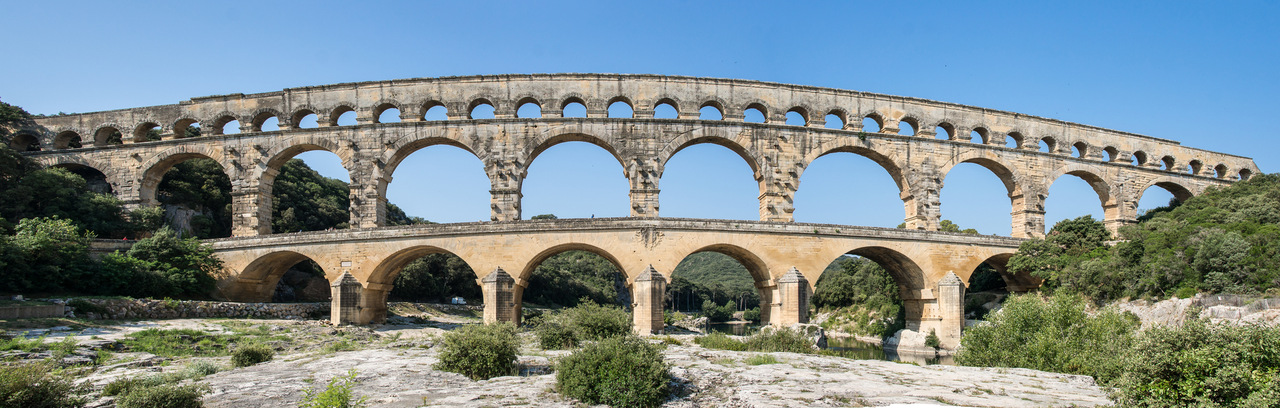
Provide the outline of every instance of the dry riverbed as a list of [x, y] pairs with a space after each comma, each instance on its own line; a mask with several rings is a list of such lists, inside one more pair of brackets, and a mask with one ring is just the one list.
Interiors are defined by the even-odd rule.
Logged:
[[[191, 329], [213, 334], [251, 334], [280, 350], [274, 360], [246, 368], [230, 369], [229, 357], [165, 357], [130, 351], [112, 353], [81, 379], [98, 389], [116, 379], [179, 372], [194, 361], [212, 361], [226, 370], [191, 381], [208, 386], [205, 402], [208, 407], [296, 407], [305, 389], [323, 386], [329, 379], [356, 370], [356, 394], [368, 397], [372, 406], [401, 407], [478, 407], [495, 406], [568, 407], [581, 405], [556, 393], [552, 361], [567, 352], [539, 350], [528, 334], [520, 358], [523, 368], [521, 375], [474, 382], [461, 375], [434, 370], [440, 335], [456, 325], [477, 321], [465, 311], [418, 310], [418, 318], [396, 318], [400, 324], [368, 328], [331, 328], [314, 321], [235, 319], [190, 319], [127, 323], [75, 331], [50, 331], [48, 342], [70, 334], [83, 343], [117, 341], [146, 328]], [[664, 353], [674, 375], [675, 395], [665, 407], [942, 406], [1013, 407], [1040, 406], [1096, 406], [1109, 404], [1104, 391], [1089, 378], [1030, 370], [917, 365], [891, 362], [787, 353], [769, 353], [776, 362], [761, 364], [760, 353], [711, 350], [693, 344], [693, 336], [675, 336], [681, 345], [668, 345]], [[92, 406], [113, 406], [110, 397], [98, 398]]]

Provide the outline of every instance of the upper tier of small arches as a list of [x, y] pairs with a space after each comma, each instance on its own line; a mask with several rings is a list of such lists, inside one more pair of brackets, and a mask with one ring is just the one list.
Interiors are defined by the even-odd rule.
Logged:
[[252, 95], [234, 95], [198, 98], [180, 104], [43, 118], [36, 121], [45, 128], [21, 130], [10, 140], [14, 148], [25, 151], [105, 146], [190, 137], [349, 125], [446, 120], [597, 118], [619, 118], [734, 121], [849, 131], [851, 137], [891, 135], [937, 139], [944, 143], [973, 143], [988, 148], [1020, 149], [1230, 180], [1247, 178], [1253, 174], [1251, 159], [1184, 147], [1172, 141], [1024, 115], [925, 100], [857, 92], [748, 81], [681, 77], [564, 74], [560, 75], [444, 78], [331, 85]]

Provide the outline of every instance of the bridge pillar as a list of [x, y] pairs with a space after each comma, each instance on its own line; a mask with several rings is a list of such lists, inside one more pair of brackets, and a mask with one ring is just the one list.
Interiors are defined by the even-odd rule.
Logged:
[[790, 222], [794, 220], [794, 208], [792, 195], [779, 192], [767, 192], [759, 196], [760, 206], [760, 221], [773, 221]]
[[492, 157], [485, 160], [485, 171], [491, 182], [491, 221], [513, 221], [521, 219], [521, 202], [522, 196], [521, 187], [525, 169], [520, 160], [497, 157]]
[[906, 217], [904, 221], [906, 229], [937, 231], [940, 227], [940, 195], [937, 189], [922, 190], [917, 193], [903, 192], [900, 196], [904, 203]]
[[520, 321], [520, 300], [517, 292], [520, 292], [515, 285], [515, 280], [500, 267], [481, 279], [484, 303], [484, 310], [483, 315], [484, 323], [489, 324], [499, 322], [508, 322], [519, 325]]
[[[264, 184], [259, 184], [255, 186], [249, 186], [233, 185], [232, 193], [232, 236], [238, 237], [245, 236], [266, 235], [272, 233], [270, 225], [272, 192], [271, 186]], [[267, 171], [273, 172], [276, 170], [268, 169]]]
[[1011, 218], [1012, 222], [1012, 236], [1020, 238], [1042, 238], [1045, 234], [1045, 212], [1043, 206], [1043, 197], [1034, 192], [1025, 192], [1021, 195], [1011, 196], [1012, 206]]
[[638, 157], [632, 159], [627, 167], [627, 177], [631, 186], [630, 193], [631, 217], [659, 217], [659, 180], [662, 165], [656, 158], [646, 157]]
[[1112, 235], [1113, 239], [1119, 239], [1119, 229], [1124, 226], [1137, 223], [1137, 201], [1117, 200], [1116, 204], [1108, 206], [1104, 206], [1104, 224], [1106, 228]]
[[939, 339], [940, 347], [950, 349], [954, 349], [959, 346], [962, 329], [964, 325], [964, 299], [965, 285], [954, 272], [949, 272], [938, 284], [938, 313], [940, 318], [936, 334]]
[[331, 321], [332, 325], [360, 324], [361, 296], [363, 288], [359, 281], [348, 272], [345, 272], [331, 284]]
[[351, 170], [351, 181], [349, 185], [350, 213], [350, 219], [349, 223], [351, 228], [373, 228], [385, 225], [387, 201], [385, 193], [385, 188], [390, 182], [380, 177], [381, 171], [375, 171], [376, 160], [361, 157], [355, 160]]
[[664, 321], [663, 308], [665, 300], [664, 298], [667, 280], [650, 265], [634, 281], [633, 290], [634, 294], [633, 315], [633, 327], [635, 332], [640, 335], [659, 334], [664, 331]]
[[364, 324], [385, 323], [387, 319], [387, 314], [388, 310], [387, 299], [389, 293], [394, 285], [375, 283], [370, 282], [364, 286], [360, 296], [360, 315], [359, 324]]
[[808, 323], [808, 316], [810, 297], [810, 282], [793, 266], [787, 273], [777, 279], [777, 289], [779, 309], [776, 316], [771, 316], [771, 322], [776, 325], [783, 326], [788, 326], [799, 323]]

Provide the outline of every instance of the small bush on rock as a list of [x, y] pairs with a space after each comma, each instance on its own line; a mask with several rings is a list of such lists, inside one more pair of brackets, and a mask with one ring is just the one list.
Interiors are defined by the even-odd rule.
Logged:
[[202, 397], [205, 391], [202, 387], [195, 385], [180, 386], [172, 384], [165, 384], [157, 386], [133, 389], [116, 400], [116, 407], [121, 408], [203, 408]]
[[591, 344], [558, 362], [556, 370], [557, 386], [561, 393], [589, 404], [605, 404], [616, 407], [653, 407], [661, 405], [668, 397], [670, 376], [667, 365], [663, 360], [660, 347], [633, 336], [617, 336]]
[[815, 349], [813, 343], [805, 333], [785, 328], [765, 328], [760, 332], [745, 339], [745, 343], [749, 351], [774, 352], [813, 353]]
[[515, 361], [520, 342], [516, 334], [515, 326], [508, 323], [498, 323], [485, 325], [469, 325], [445, 334], [436, 369], [462, 374], [474, 380], [479, 380], [513, 374], [516, 368]]
[[358, 408], [366, 406], [368, 397], [363, 396], [356, 398], [351, 390], [356, 383], [356, 372], [353, 368], [344, 375], [335, 377], [330, 380], [324, 390], [308, 389], [304, 390], [304, 396], [299, 408]]
[[271, 360], [274, 356], [274, 350], [267, 346], [262, 344], [249, 344], [237, 348], [232, 354], [232, 364], [236, 367], [247, 367]]
[[705, 348], [735, 351], [747, 351], [747, 345], [741, 341], [731, 338], [724, 334], [719, 332], [714, 332], [708, 335], [696, 337], [694, 340], [695, 343]]
[[47, 364], [21, 364], [5, 367], [0, 372], [0, 408], [49, 408], [80, 407], [84, 405], [84, 401], [76, 395], [79, 390], [70, 380], [54, 375], [51, 371], [53, 367]]

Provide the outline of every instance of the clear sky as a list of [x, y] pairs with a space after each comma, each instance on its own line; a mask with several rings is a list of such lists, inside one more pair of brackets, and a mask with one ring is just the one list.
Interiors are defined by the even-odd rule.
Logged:
[[[910, 96], [1019, 112], [1177, 140], [1189, 146], [1254, 157], [1263, 172], [1275, 172], [1280, 165], [1274, 119], [1279, 111], [1277, 68], [1280, 63], [1280, 2], [1054, 2], [802, 2], [685, 1], [605, 2], [326, 2], [116, 2], [8, 1], [2, 7], [9, 46], [0, 65], [0, 98], [34, 113], [81, 112], [165, 104], [205, 95], [262, 92], [329, 83], [474, 74], [585, 72], [666, 74], [763, 80]], [[620, 165], [602, 150], [581, 142], [554, 146], [532, 163], [525, 184], [524, 215], [554, 213], [562, 217], [621, 216], [628, 214], [627, 185]], [[887, 173], [865, 158], [843, 153], [818, 159], [804, 174], [796, 198], [796, 220], [893, 227], [903, 220], [903, 206]], [[708, 145], [687, 149], [672, 159], [661, 181], [662, 216], [758, 219], [757, 187], [746, 164], [726, 149]], [[411, 214], [442, 222], [488, 220], [488, 184], [479, 161], [456, 148], [434, 147], [415, 153], [395, 173], [388, 197]], [[976, 165], [962, 165], [946, 177], [942, 197], [943, 217], [985, 233], [1010, 234], [1009, 199], [995, 176]], [[1082, 180], [1067, 176], [1050, 187], [1047, 222], [1087, 214], [1101, 218], [1101, 203]], [[320, 152], [301, 156], [327, 175], [344, 178], [335, 156]], [[1157, 188], [1144, 195], [1143, 209], [1165, 203], [1171, 195]]]

